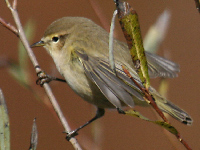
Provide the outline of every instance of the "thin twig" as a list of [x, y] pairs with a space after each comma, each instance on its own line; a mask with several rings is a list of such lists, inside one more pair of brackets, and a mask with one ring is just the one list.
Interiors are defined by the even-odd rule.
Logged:
[[9, 23], [7, 23], [4, 19], [0, 18], [0, 24], [1, 24], [6, 28], [16, 35], [18, 38], [18, 30], [13, 26]]
[[[4, 26], [14, 33], [15, 33], [16, 36], [16, 32], [17, 33], [25, 48], [26, 49], [30, 59], [32, 63], [35, 68], [36, 72], [37, 73], [42, 71], [40, 67], [39, 68], [39, 63], [38, 63], [34, 54], [32, 50], [29, 45], [28, 41], [27, 40], [21, 24], [17, 10], [17, 0], [15, 0], [13, 1], [13, 5], [11, 6], [9, 1], [7, 0], [5, 0], [6, 3], [8, 8], [9, 8], [12, 14], [18, 30], [16, 31], [15, 29], [17, 28], [13, 28], [13, 26], [9, 24], [8, 25], [2, 18], [0, 21], [2, 24]], [[46, 82], [44, 85], [44, 88], [55, 110], [58, 115], [59, 118], [66, 132], [72, 131], [71, 130], [58, 104], [56, 99], [53, 94], [50, 87]], [[79, 144], [76, 139], [77, 138], [71, 138], [70, 141], [74, 148], [74, 149], [79, 150], [81, 150], [81, 148]], [[1, 21], [3, 20], [3, 22]]]
[[123, 66], [122, 67], [124, 71], [131, 80], [135, 83], [138, 88], [139, 86], [139, 88], [145, 95], [145, 99], [148, 103], [152, 105], [152, 106], [163, 120], [168, 123], [169, 123], [169, 122], [166, 117], [165, 117], [163, 113], [158, 107], [153, 99], [151, 95], [147, 89], [143, 88], [136, 82], [127, 69]]
[[176, 134], [177, 139], [184, 145], [187, 150], [192, 150], [189, 146], [186, 141], [181, 138], [180, 134], [179, 132], [177, 136]]
[[[136, 82], [127, 69], [123, 66], [122, 67], [123, 69], [126, 74], [136, 85], [145, 95], [145, 100], [153, 106], [153, 107], [162, 118], [163, 120], [169, 124], [170, 124], [169, 122], [162, 112], [158, 107], [152, 97], [148, 90], [147, 90], [143, 88]], [[177, 130], [178, 134], [175, 135], [180, 142], [184, 145], [187, 150], [192, 150], [189, 146], [186, 141], [182, 139], [179, 132]]]

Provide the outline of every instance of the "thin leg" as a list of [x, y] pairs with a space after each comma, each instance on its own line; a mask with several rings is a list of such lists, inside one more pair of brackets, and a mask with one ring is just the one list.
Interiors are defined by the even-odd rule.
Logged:
[[103, 116], [105, 112], [105, 110], [101, 108], [97, 108], [97, 111], [95, 117], [94, 117], [83, 125], [76, 129], [72, 131], [67, 133], [67, 137], [66, 138], [68, 141], [73, 137], [77, 135], [78, 135], [78, 131], [92, 122], [99, 118]]
[[53, 80], [54, 80], [62, 82], [66, 82], [66, 80], [64, 79], [62, 79], [54, 77]]

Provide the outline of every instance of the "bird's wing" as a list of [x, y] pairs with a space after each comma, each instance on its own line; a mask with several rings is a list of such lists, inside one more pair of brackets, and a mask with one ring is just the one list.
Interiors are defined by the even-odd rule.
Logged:
[[[123, 71], [121, 67], [121, 64], [116, 64], [116, 76], [110, 68], [108, 61], [98, 57], [94, 57], [87, 55], [84, 51], [80, 50], [77, 50], [76, 53], [78, 55], [86, 74], [88, 78], [96, 84], [100, 90], [104, 95], [115, 107], [120, 108], [121, 108], [121, 101], [130, 106], [130, 107], [134, 107], [134, 105], [133, 96], [139, 100], [144, 101], [142, 92], [140, 90], [132, 81]], [[184, 110], [180, 109], [180, 108], [164, 98], [151, 87], [148, 89], [155, 99], [155, 101], [158, 106], [162, 111], [167, 113], [176, 119], [184, 123], [189, 125], [192, 124], [192, 119]], [[132, 73], [135, 80], [142, 88], [143, 86], [137, 75], [135, 75], [133, 71]]]
[[[135, 107], [134, 106], [133, 96], [142, 101], [144, 101], [143, 96], [141, 92], [137, 86], [129, 79], [123, 71], [118, 68], [116, 70], [117, 77], [110, 68], [109, 63], [104, 60], [100, 58], [94, 57], [88, 55], [82, 50], [76, 50], [76, 54], [78, 55], [86, 74], [89, 79], [95, 83], [104, 95], [115, 107], [120, 108], [121, 108], [121, 101], [131, 107]], [[143, 83], [138, 83], [141, 84]]]
[[159, 56], [158, 55], [147, 52], [145, 52], [147, 59], [148, 65], [148, 69], [150, 77], [153, 78], [157, 77], [172, 78], [177, 77], [177, 73], [180, 72], [180, 68], [179, 65], [171, 61]]

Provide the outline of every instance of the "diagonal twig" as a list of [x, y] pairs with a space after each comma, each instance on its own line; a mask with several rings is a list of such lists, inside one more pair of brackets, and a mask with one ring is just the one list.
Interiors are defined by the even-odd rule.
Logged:
[[[149, 92], [149, 91], [143, 88], [136, 82], [127, 69], [123, 66], [122, 67], [122, 68], [126, 74], [138, 87], [145, 95], [145, 99], [148, 103], [152, 105], [153, 107], [162, 118], [163, 120], [169, 124], [170, 124], [164, 115], [158, 107], [154, 101], [153, 98]], [[185, 140], [181, 137], [179, 132], [177, 130], [177, 134], [174, 134], [179, 141], [184, 145], [187, 150], [192, 150]]]
[[4, 19], [0, 18], [0, 24], [4, 25], [2, 26], [4, 27], [11, 31], [13, 33], [18, 37], [18, 30], [13, 26], [9, 23], [7, 23]]
[[169, 122], [162, 112], [158, 107], [153, 99], [151, 95], [147, 89], [143, 88], [136, 82], [127, 69], [123, 66], [122, 67], [123, 69], [126, 74], [136, 85], [145, 95], [145, 99], [148, 103], [152, 105], [152, 106], [163, 120], [168, 123], [169, 123]]
[[[1, 17], [0, 19], [0, 23], [5, 27], [11, 31], [16, 35], [19, 37], [23, 44], [34, 67], [37, 74], [42, 71], [40, 67], [32, 50], [31, 49], [27, 40], [21, 24], [19, 16], [17, 10], [17, 0], [14, 0], [12, 6], [11, 5], [9, 1], [10, 0], [5, 0], [6, 3], [8, 8], [9, 8], [13, 16], [13, 18], [16, 24], [17, 28], [17, 29], [13, 26], [8, 23], [6, 23]], [[71, 130], [69, 126], [68, 123], [65, 118], [55, 97], [52, 92], [51, 88], [50, 87], [46, 82], [43, 86], [58, 116], [66, 132], [72, 131]], [[81, 150], [81, 148], [79, 144], [76, 139], [77, 138], [71, 138], [70, 141], [74, 148], [74, 149], [79, 150]]]

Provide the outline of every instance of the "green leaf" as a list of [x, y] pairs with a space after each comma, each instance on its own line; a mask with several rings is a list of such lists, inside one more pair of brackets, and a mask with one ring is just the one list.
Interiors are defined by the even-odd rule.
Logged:
[[28, 83], [27, 79], [27, 75], [25, 71], [17, 64], [19, 63], [12, 62], [9, 67], [8, 70], [11, 76], [21, 85], [27, 88], [29, 84]]
[[140, 26], [137, 13], [136, 12], [129, 4], [130, 3], [125, 2], [117, 1], [116, 6], [117, 6], [118, 14], [119, 21], [128, 45], [132, 58], [136, 70], [144, 86], [148, 89], [150, 85], [150, 81], [148, 73], [148, 69], [147, 62], [145, 55], [142, 38], [140, 28]]
[[[20, 41], [19, 40], [18, 49], [18, 58], [19, 62], [18, 63], [12, 62], [8, 70], [11, 75], [17, 81], [23, 86], [27, 87], [26, 88], [30, 85], [29, 81], [29, 77], [28, 60], [28, 56], [26, 51], [24, 47]], [[29, 41], [33, 39], [34, 35], [35, 26], [33, 21], [29, 20], [26, 24], [24, 28], [26, 36]]]
[[169, 83], [167, 79], [166, 78], [162, 78], [160, 81], [159, 90], [160, 95], [164, 96], [162, 97], [167, 97], [167, 93], [169, 89]]
[[140, 118], [141, 119], [155, 124], [160, 126], [164, 128], [170, 132], [175, 135], [178, 135], [178, 132], [175, 127], [174, 127], [168, 123], [166, 122], [160, 121], [156, 120], [158, 121], [153, 121], [145, 117], [138, 112], [134, 110], [129, 110], [124, 112], [126, 113], [124, 114], [128, 115]]
[[9, 122], [9, 118], [6, 104], [3, 94], [2, 90], [0, 88], [0, 149], [3, 150], [10, 150], [10, 133]]
[[144, 46], [145, 50], [151, 52], [151, 53], [155, 53], [157, 52], [159, 47], [164, 39], [168, 28], [169, 27], [170, 19], [170, 15], [171, 17], [170, 11], [166, 10], [158, 17], [158, 18], [155, 24], [151, 26], [146, 35], [144, 39]]
[[[19, 41], [18, 46], [19, 54], [18, 52], [19, 56], [19, 66], [20, 66], [24, 69], [22, 70], [27, 70], [27, 67], [28, 63], [27, 65], [28, 56], [26, 51], [24, 47], [21, 42], [22, 41]], [[28, 20], [24, 27], [24, 31], [28, 41], [31, 42], [33, 40], [35, 28], [35, 22], [32, 21], [34, 20]]]
[[31, 137], [30, 147], [29, 150], [36, 150], [37, 149], [38, 139], [38, 132], [36, 122], [36, 117], [33, 121], [33, 123]]
[[168, 123], [161, 121], [149, 121], [163, 127], [164, 128], [170, 132], [175, 135], [178, 135], [178, 132], [175, 127], [174, 127]]

